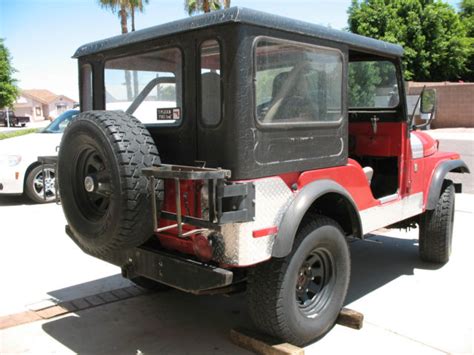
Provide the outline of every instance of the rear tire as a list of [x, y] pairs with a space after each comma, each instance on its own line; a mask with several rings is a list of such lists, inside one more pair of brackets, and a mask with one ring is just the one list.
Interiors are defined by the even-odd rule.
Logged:
[[452, 247], [452, 239], [455, 204], [455, 190], [452, 180], [445, 180], [443, 184], [440, 197], [434, 210], [426, 210], [420, 217], [419, 228], [419, 248], [420, 258], [424, 261], [435, 263], [445, 263], [449, 261]]
[[271, 260], [255, 267], [249, 271], [248, 282], [248, 299], [251, 318], [259, 330], [293, 344], [301, 346], [325, 334], [334, 324], [343, 305], [349, 284], [350, 272], [350, 254], [344, 234], [336, 222], [324, 216], [316, 216], [316, 219], [305, 223], [300, 229], [295, 239], [293, 249], [287, 257]]
[[[119, 111], [92, 111], [79, 114], [65, 130], [60, 146], [58, 163], [59, 187], [63, 209], [71, 231], [73, 240], [87, 253], [99, 257], [115, 251], [131, 248], [141, 245], [153, 235], [153, 218], [151, 196], [148, 189], [148, 181], [142, 173], [142, 168], [157, 166], [160, 160], [156, 146], [147, 129], [134, 117]], [[157, 181], [158, 209], [162, 199], [163, 181]]]

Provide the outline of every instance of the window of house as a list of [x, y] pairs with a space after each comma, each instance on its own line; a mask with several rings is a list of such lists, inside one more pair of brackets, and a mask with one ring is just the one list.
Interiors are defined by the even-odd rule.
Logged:
[[135, 55], [109, 60], [105, 64], [105, 97], [107, 110], [119, 110], [128, 111], [143, 123], [152, 124], [178, 124], [182, 118], [182, 58], [181, 51], [176, 48], [168, 48], [139, 55]]
[[42, 112], [41, 107], [37, 106], [36, 108], [35, 106], [35, 115], [37, 116], [41, 116], [42, 114]]
[[200, 45], [200, 64], [201, 68], [200, 81], [200, 97], [201, 119], [204, 124], [210, 126], [216, 125], [220, 122], [222, 114], [222, 107], [221, 94], [222, 90], [221, 85], [221, 76], [220, 49], [218, 41], [214, 40], [207, 40]]
[[349, 63], [349, 108], [355, 109], [358, 108], [393, 108], [399, 105], [399, 92], [397, 82], [396, 66], [390, 61], [375, 61], [355, 61]]
[[261, 38], [256, 41], [255, 52], [255, 90], [256, 112], [258, 121], [263, 124], [338, 122], [342, 117], [343, 59], [341, 53], [334, 49], [268, 38]]

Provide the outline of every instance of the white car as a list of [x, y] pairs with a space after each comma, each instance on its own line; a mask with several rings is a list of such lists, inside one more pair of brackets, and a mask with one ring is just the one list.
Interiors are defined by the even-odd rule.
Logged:
[[[41, 132], [0, 140], [0, 194], [20, 194], [25, 193], [32, 200], [39, 203], [49, 202], [54, 200], [56, 195], [55, 184], [55, 168], [51, 165], [46, 165], [42, 166], [38, 161], [38, 156], [56, 156], [57, 154], [63, 131], [72, 119], [79, 114], [79, 110], [68, 110], [59, 116], [45, 128]], [[43, 171], [45, 176], [43, 184]]]

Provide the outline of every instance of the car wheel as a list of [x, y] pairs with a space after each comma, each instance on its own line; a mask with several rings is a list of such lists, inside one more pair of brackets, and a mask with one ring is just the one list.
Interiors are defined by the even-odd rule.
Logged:
[[[71, 231], [73, 240], [86, 252], [95, 256], [103, 256], [115, 251], [131, 248], [141, 245], [153, 235], [153, 219], [158, 217], [153, 215], [151, 196], [148, 185], [149, 181], [142, 173], [143, 168], [160, 165], [160, 159], [154, 142], [145, 126], [132, 116], [119, 111], [94, 111], [79, 114], [66, 128], [60, 145], [58, 161], [58, 180], [62, 206]], [[159, 210], [162, 199], [163, 183], [160, 179], [156, 185], [157, 207]]]
[[419, 248], [420, 258], [424, 261], [435, 263], [445, 263], [449, 261], [452, 247], [452, 239], [454, 219], [455, 201], [455, 191], [453, 182], [449, 180], [445, 180], [442, 187], [441, 194], [434, 210], [426, 210], [420, 217], [419, 228]]
[[323, 216], [317, 216], [315, 220], [307, 221], [300, 229], [295, 239], [293, 250], [286, 258], [272, 259], [249, 270], [248, 281], [248, 298], [251, 317], [259, 330], [293, 344], [301, 346], [325, 334], [334, 324], [342, 307], [348, 288], [350, 273], [350, 255], [346, 239], [339, 225], [334, 221]]
[[54, 201], [56, 197], [56, 186], [55, 182], [56, 176], [55, 169], [54, 165], [48, 164], [43, 165], [38, 165], [33, 168], [28, 174], [25, 181], [25, 192], [28, 197], [33, 201], [37, 203], [46, 203]]

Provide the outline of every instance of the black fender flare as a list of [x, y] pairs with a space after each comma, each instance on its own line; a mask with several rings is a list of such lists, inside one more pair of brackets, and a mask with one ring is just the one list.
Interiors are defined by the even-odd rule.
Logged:
[[466, 164], [463, 160], [457, 159], [459, 160], [450, 160], [442, 161], [436, 168], [433, 174], [431, 181], [427, 200], [426, 205], [426, 210], [431, 210], [435, 209], [437, 203], [440, 195], [444, 179], [449, 172], [464, 173], [470, 173], [470, 171]]
[[279, 258], [287, 256], [291, 251], [296, 234], [304, 216], [313, 203], [319, 198], [329, 193], [335, 193], [341, 195], [350, 205], [352, 210], [351, 217], [352, 225], [354, 226], [356, 237], [362, 237], [362, 227], [360, 218], [357, 207], [353, 199], [347, 190], [339, 184], [331, 180], [325, 179], [312, 182], [304, 186], [298, 193], [286, 211], [279, 226], [279, 228], [272, 251], [272, 256]]

